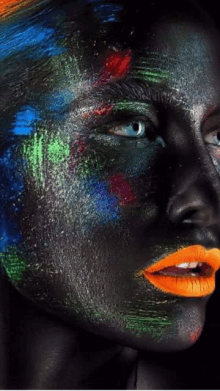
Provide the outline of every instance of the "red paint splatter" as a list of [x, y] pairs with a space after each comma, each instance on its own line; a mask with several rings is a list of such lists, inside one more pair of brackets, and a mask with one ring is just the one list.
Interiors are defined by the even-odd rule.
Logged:
[[133, 204], [137, 202], [137, 197], [129, 181], [126, 181], [122, 175], [121, 174], [117, 174], [109, 178], [109, 180], [111, 185], [110, 189], [110, 193], [112, 194], [116, 194], [119, 199], [119, 203], [121, 206], [125, 206], [129, 204]]
[[210, 116], [215, 112], [216, 108], [217, 107], [213, 107], [209, 108], [209, 109], [205, 114], [203, 117], [203, 122], [205, 122], [208, 118]]
[[86, 118], [90, 116], [94, 116], [107, 115], [109, 114], [114, 106], [115, 105], [110, 105], [110, 104], [108, 105], [103, 103], [98, 109], [95, 109], [90, 112], [86, 113], [83, 114], [83, 117]]
[[70, 147], [69, 167], [69, 172], [73, 172], [75, 169], [77, 165], [79, 155], [83, 153], [86, 150], [87, 146], [86, 142], [84, 140], [80, 140], [78, 139], [73, 142]]
[[104, 61], [104, 64], [98, 80], [94, 85], [94, 87], [107, 83], [110, 80], [116, 78], [120, 78], [126, 75], [130, 67], [131, 63], [131, 51], [132, 50], [129, 49], [122, 51], [115, 52], [117, 51], [108, 51], [107, 53], [107, 57]]
[[200, 326], [193, 332], [188, 333], [189, 341], [192, 343], [197, 341], [200, 336], [202, 331], [202, 327]]

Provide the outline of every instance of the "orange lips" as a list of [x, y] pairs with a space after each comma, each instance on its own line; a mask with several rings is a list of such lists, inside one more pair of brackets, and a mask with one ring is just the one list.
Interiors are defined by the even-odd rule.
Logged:
[[[209, 295], [215, 290], [215, 273], [220, 267], [220, 250], [216, 249], [207, 250], [203, 247], [199, 245], [194, 245], [182, 249], [160, 260], [153, 265], [139, 272], [138, 275], [142, 275], [160, 290], [169, 293], [180, 296], [189, 297], [200, 297]], [[192, 268], [195, 264], [197, 262], [197, 267]]]

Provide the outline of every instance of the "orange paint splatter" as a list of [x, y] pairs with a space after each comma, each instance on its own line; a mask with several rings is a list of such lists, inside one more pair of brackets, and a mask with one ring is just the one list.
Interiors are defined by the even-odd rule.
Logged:
[[32, 3], [36, 3], [36, 0], [0, 0], [0, 17], [5, 18], [25, 7], [29, 4]]

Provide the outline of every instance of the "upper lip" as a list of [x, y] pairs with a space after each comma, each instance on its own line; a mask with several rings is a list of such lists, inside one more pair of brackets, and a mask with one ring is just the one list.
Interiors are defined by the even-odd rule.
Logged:
[[[146, 279], [155, 286], [155, 287], [164, 292], [176, 295], [188, 297], [200, 297], [210, 295], [215, 290], [215, 273], [220, 267], [220, 250], [216, 248], [208, 250], [204, 247], [200, 245], [193, 245], [181, 249], [161, 259], [152, 265], [138, 272], [138, 276], [142, 275]], [[197, 262], [202, 265], [199, 273], [185, 272], [183, 266], [179, 266], [180, 270], [176, 268], [183, 263], [190, 263], [192, 262]]]
[[150, 266], [145, 269], [145, 272], [149, 273], [153, 273], [161, 270], [165, 268], [178, 265], [184, 262], [186, 263], [195, 262], [202, 262], [208, 264], [213, 270], [215, 273], [220, 267], [220, 249], [215, 248], [208, 250], [203, 247], [204, 246], [198, 245], [193, 245], [179, 250], [169, 255]]

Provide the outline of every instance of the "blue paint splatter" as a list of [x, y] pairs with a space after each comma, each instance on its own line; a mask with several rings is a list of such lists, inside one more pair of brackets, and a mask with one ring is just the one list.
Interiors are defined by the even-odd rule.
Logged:
[[115, 22], [119, 21], [119, 13], [123, 8], [122, 6], [113, 4], [102, 4], [94, 6], [94, 12], [99, 19], [101, 23]]
[[68, 89], [66, 90], [54, 93], [51, 97], [50, 96], [48, 102], [49, 106], [49, 110], [59, 113], [60, 113], [71, 103], [74, 98], [74, 95], [72, 91]]
[[96, 212], [99, 223], [104, 224], [114, 220], [118, 220], [120, 217], [120, 207], [117, 205], [118, 201], [116, 196], [111, 195], [105, 183], [100, 181], [95, 178], [90, 178], [85, 181], [85, 186], [91, 199], [91, 213]]
[[[13, 56], [19, 52], [27, 50], [26, 56], [29, 58], [34, 58], [38, 59], [44, 57], [49, 57], [64, 53], [65, 52], [65, 48], [58, 46], [56, 41], [55, 34], [55, 29], [39, 25], [27, 26], [21, 23], [11, 25], [2, 27], [0, 31], [0, 59], [3, 60], [10, 56]], [[33, 50], [29, 49], [33, 48]]]
[[38, 110], [30, 106], [23, 106], [16, 115], [14, 126], [12, 130], [13, 133], [17, 135], [27, 135], [34, 131], [34, 125], [37, 123], [35, 122], [41, 120]]
[[19, 213], [22, 207], [22, 197], [24, 186], [19, 169], [20, 161], [18, 157], [14, 161], [11, 147], [4, 152], [0, 159], [0, 228], [0, 251], [2, 252], [6, 251], [6, 248], [11, 245], [17, 245], [21, 240], [21, 235], [19, 225]]

